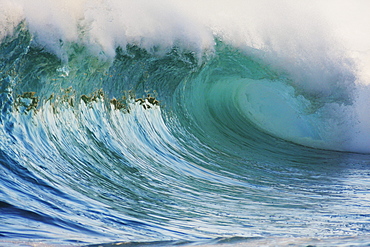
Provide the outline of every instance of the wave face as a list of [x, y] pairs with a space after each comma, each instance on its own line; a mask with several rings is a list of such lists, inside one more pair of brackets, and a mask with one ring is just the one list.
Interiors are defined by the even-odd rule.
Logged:
[[[369, 210], [370, 138], [368, 60], [368, 36], [359, 32], [368, 26], [351, 18], [357, 16], [369, 17], [363, 11], [368, 3], [358, 1], [352, 5], [344, 1], [336, 4], [313, 2], [310, 7], [287, 0], [277, 7], [269, 1], [224, 3], [161, 1], [151, 4], [144, 1], [133, 3], [122, 1], [60, 1], [30, 5], [27, 1], [6, 1], [0, 2], [0, 83], [0, 171], [0, 236], [5, 240], [38, 240], [51, 244], [133, 242], [150, 242], [154, 244], [217, 243], [258, 240], [272, 238], [330, 238], [324, 243], [338, 243], [338, 237], [350, 236], [353, 244], [369, 244]], [[345, 17], [347, 22], [342, 21], [345, 10], [354, 10]], [[355, 22], [356, 28], [346, 29]]]

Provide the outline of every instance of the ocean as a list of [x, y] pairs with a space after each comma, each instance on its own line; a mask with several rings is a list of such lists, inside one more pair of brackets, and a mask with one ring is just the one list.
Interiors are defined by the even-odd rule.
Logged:
[[236, 246], [370, 246], [370, 64], [369, 1], [294, 1], [250, 0], [246, 1], [172, 0], [145, 1], [107, 0], [0, 0], [0, 245], [61, 246], [173, 246], [177, 245]]

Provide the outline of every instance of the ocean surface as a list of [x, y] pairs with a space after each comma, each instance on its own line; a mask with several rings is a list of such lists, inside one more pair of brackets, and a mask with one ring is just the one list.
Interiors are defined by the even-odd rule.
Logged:
[[370, 2], [361, 0], [349, 1], [258, 1], [160, 0], [156, 1], [94, 0], [0, 0], [0, 245], [88, 245], [161, 246], [184, 245], [275, 245], [370, 246], [370, 110]]

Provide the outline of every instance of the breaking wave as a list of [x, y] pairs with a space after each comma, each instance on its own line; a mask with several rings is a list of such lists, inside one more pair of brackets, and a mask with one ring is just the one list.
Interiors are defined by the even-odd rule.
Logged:
[[[315, 2], [310, 6], [285, 0], [279, 6], [268, 1], [235, 2], [235, 6], [205, 1], [147, 3], [143, 1], [60, 1], [36, 4], [18, 0], [0, 2], [0, 83], [0, 137], [0, 170], [3, 175], [0, 181], [0, 235], [6, 239], [26, 240], [37, 239], [51, 243], [151, 242], [175, 244], [180, 241], [210, 241], [214, 244], [236, 240], [247, 241], [272, 237], [337, 237], [366, 235], [370, 231], [368, 220], [368, 187], [370, 134], [368, 109], [369, 97], [366, 36], [355, 36], [363, 26], [347, 16], [348, 22], [339, 22], [340, 13], [349, 8], [363, 16], [360, 0], [351, 6], [345, 0], [336, 6]], [[354, 23], [359, 26], [350, 33], [347, 25]], [[369, 240], [359, 238], [362, 244]]]

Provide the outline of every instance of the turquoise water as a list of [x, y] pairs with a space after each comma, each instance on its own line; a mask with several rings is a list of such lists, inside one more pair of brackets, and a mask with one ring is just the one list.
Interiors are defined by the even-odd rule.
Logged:
[[[339, 243], [369, 245], [370, 213], [370, 160], [365, 119], [369, 112], [360, 107], [361, 93], [367, 90], [366, 82], [359, 85], [359, 78], [350, 59], [333, 60], [324, 56], [312, 63], [312, 57], [296, 55], [297, 63], [292, 63], [268, 49], [236, 45], [221, 35], [213, 35], [213, 46], [197, 51], [193, 43], [158, 41], [161, 45], [149, 45], [146, 41], [117, 44], [113, 50], [96, 48], [94, 41], [73, 41], [56, 33], [57, 43], [43, 39], [43, 30], [35, 20], [27, 16], [3, 37], [0, 47], [0, 81], [1, 85], [0, 150], [0, 241], [39, 241], [50, 244], [92, 244], [121, 242], [150, 243], [154, 245], [248, 243], [289, 239], [309, 244], [319, 244], [319, 238], [327, 245]], [[80, 40], [90, 36], [85, 29], [79, 28]]]

